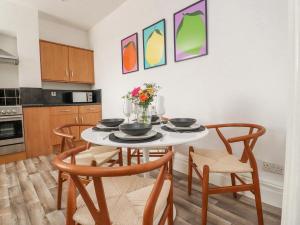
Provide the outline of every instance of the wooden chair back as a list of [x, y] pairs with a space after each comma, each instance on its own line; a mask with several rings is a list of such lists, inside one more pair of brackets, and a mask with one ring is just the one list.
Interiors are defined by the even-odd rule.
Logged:
[[[89, 124], [66, 124], [64, 125], [63, 125], [54, 129], [53, 128], [53, 133], [58, 136], [61, 137], [61, 142], [59, 152], [60, 153], [66, 150], [67, 149], [71, 149], [76, 147], [75, 140], [76, 138], [74, 134], [72, 134], [72, 128], [77, 127], [91, 127], [95, 125]], [[87, 148], [89, 147], [87, 143]]]
[[[164, 156], [158, 160], [140, 165], [117, 167], [101, 167], [81, 166], [75, 164], [75, 155], [85, 150], [83, 146], [82, 146], [63, 152], [56, 156], [53, 163], [59, 170], [69, 174], [72, 181], [78, 190], [87, 206], [94, 220], [96, 225], [111, 225], [107, 204], [105, 197], [102, 179], [104, 177], [111, 177], [135, 175], [151, 171], [159, 168], [159, 173], [145, 208], [143, 216], [143, 225], [152, 225], [153, 223], [154, 210], [164, 183], [165, 179], [171, 180], [171, 188], [168, 200], [172, 198], [172, 177], [170, 169], [170, 165], [173, 153], [170, 151]], [[80, 180], [79, 176], [88, 176], [93, 178], [94, 186], [99, 210], [98, 210], [87, 191], [85, 185]], [[163, 215], [162, 219], [166, 220], [169, 211], [173, 206], [173, 202], [171, 207], [168, 204]], [[71, 157], [71, 163], [67, 163], [62, 160]], [[67, 218], [72, 218], [73, 212], [68, 211]], [[74, 198], [72, 202], [76, 202]], [[161, 220], [160, 224], [164, 224]], [[75, 208], [73, 205], [71, 208]], [[75, 193], [74, 189], [72, 192]]]
[[[211, 125], [205, 126], [209, 129], [215, 129], [218, 135], [224, 144], [229, 154], [232, 154], [232, 148], [231, 144], [234, 143], [242, 142], [243, 144], [243, 149], [244, 147], [240, 161], [244, 163], [248, 162], [248, 159], [252, 168], [256, 167], [256, 162], [254, 156], [252, 152], [259, 137], [263, 135], [266, 131], [264, 127], [260, 125], [255, 124], [235, 123], [232, 123], [228, 124], [223, 124]], [[221, 131], [222, 128], [244, 128], [249, 129], [249, 130], [248, 134], [241, 136], [226, 138], [225, 137]]]

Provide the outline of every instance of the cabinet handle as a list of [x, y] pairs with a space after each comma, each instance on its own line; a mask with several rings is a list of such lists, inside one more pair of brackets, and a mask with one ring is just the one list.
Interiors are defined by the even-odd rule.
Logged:
[[71, 76], [74, 77], [74, 74], [72, 70], [71, 72]]
[[83, 117], [81, 117], [81, 123], [85, 122], [84, 121]]
[[69, 71], [66, 67], [65, 72], [65, 74], [68, 78], [69, 76]]
[[75, 120], [78, 125], [79, 122], [78, 117], [75, 117]]

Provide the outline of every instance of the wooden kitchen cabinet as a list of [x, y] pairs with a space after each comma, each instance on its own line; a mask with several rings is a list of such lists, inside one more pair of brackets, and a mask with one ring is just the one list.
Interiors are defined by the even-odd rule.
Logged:
[[41, 72], [42, 80], [47, 81], [58, 81], [65, 82], [69, 81], [69, 72], [68, 51], [68, 47], [66, 46], [48, 42], [42, 41], [40, 41], [40, 54], [41, 68]]
[[[51, 115], [51, 120], [50, 118], [51, 124], [51, 145], [56, 145], [61, 144], [61, 138], [56, 135], [53, 133], [53, 129], [54, 129], [61, 126], [65, 124], [75, 124], [78, 119], [78, 114], [69, 114], [65, 115]], [[74, 140], [78, 140], [79, 138], [79, 129], [78, 127], [75, 127], [71, 128], [71, 134], [75, 136], [76, 139]]]
[[91, 50], [79, 48], [51, 42], [40, 40], [40, 47], [41, 69], [41, 76], [43, 81], [67, 82], [72, 83], [79, 83], [94, 84], [94, 68], [93, 51]]
[[[89, 106], [79, 106], [79, 121], [83, 124], [90, 124], [95, 125], [102, 119], [101, 116], [102, 115], [101, 110], [101, 106], [97, 105], [93, 105]], [[83, 126], [81, 127], [80, 128], [80, 133], [84, 130], [88, 128], [89, 127]]]
[[[41, 107], [24, 108], [24, 127], [25, 135], [26, 157], [34, 157], [42, 155], [48, 155], [52, 153], [53, 147], [59, 145], [61, 142], [61, 138], [56, 136], [53, 132], [53, 129], [66, 124], [80, 124], [85, 123], [95, 125], [101, 118], [102, 113], [100, 104], [94, 104], [96, 105], [72, 106]], [[78, 126], [71, 129], [71, 133], [75, 136], [77, 141], [80, 141], [80, 135], [83, 130], [88, 127], [82, 127]]]
[[25, 139], [26, 153], [27, 157], [35, 157], [41, 155], [47, 155], [51, 153], [50, 136], [50, 117], [49, 108], [45, 107], [36, 107], [32, 108], [23, 108], [24, 120], [24, 127]]
[[72, 82], [85, 83], [94, 83], [93, 59], [93, 52], [91, 51], [86, 50], [72, 47], [69, 47], [69, 61], [70, 77], [70, 81]]

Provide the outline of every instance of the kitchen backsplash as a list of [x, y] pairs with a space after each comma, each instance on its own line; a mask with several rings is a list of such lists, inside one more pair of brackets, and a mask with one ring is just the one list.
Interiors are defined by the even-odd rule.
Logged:
[[4, 89], [0, 89], [0, 105], [4, 106], [7, 105], [19, 105], [20, 103], [20, 93], [19, 89], [13, 88], [6, 88]]
[[[20, 88], [21, 104], [24, 105], [55, 105], [68, 104], [72, 104], [66, 98], [66, 94], [75, 91], [82, 91], [80, 90], [55, 90], [51, 89], [33, 88]], [[101, 90], [99, 89], [97, 90], [91, 90], [93, 93], [93, 103], [101, 103]]]

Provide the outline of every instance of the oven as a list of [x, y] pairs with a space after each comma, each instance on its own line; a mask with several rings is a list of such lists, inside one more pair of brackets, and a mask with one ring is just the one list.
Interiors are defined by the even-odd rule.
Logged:
[[[23, 118], [23, 114], [13, 114], [18, 110], [12, 110], [7, 113], [6, 112], [4, 116], [1, 112], [0, 119], [0, 155], [2, 155], [19, 152], [24, 151], [25, 151], [24, 138]], [[3, 112], [5, 111], [0, 111]]]

